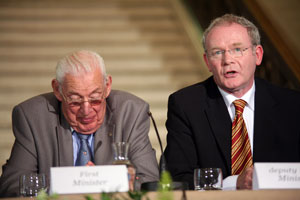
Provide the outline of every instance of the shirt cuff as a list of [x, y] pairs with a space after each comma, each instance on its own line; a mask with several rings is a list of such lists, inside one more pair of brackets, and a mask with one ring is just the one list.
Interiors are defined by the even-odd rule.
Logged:
[[238, 175], [232, 175], [234, 176], [229, 176], [224, 179], [223, 182], [223, 190], [236, 190], [236, 186]]

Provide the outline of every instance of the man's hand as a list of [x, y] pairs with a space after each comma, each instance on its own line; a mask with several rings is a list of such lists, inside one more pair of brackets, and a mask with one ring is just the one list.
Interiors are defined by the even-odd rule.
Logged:
[[136, 173], [136, 171], [134, 167], [133, 166], [129, 166], [127, 167], [129, 176], [130, 177], [129, 182], [129, 189], [130, 191], [134, 191], [134, 184]]
[[95, 164], [93, 162], [89, 161], [88, 162], [86, 165], [87, 166], [95, 166]]
[[249, 167], [251, 168], [248, 168], [239, 175], [237, 181], [236, 187], [238, 190], [241, 189], [252, 189], [252, 181], [253, 167]]
[[[127, 167], [129, 176], [130, 177], [129, 182], [129, 189], [130, 191], [134, 191], [134, 184], [136, 172], [135, 168], [133, 166], [129, 166]], [[84, 166], [94, 166], [96, 165], [92, 162], [90, 161]]]

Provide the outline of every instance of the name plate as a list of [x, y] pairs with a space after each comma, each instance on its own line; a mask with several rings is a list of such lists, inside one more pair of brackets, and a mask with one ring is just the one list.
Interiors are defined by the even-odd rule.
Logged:
[[59, 194], [68, 194], [85, 193], [118, 192], [126, 192], [129, 190], [128, 181], [128, 173], [127, 169], [125, 165], [105, 165], [103, 166], [96, 166], [68, 167], [52, 167], [50, 170], [51, 177], [50, 188], [50, 194], [56, 193]]
[[253, 180], [253, 188], [254, 190], [263, 189], [295, 189], [300, 188], [300, 163], [255, 163], [254, 165]]

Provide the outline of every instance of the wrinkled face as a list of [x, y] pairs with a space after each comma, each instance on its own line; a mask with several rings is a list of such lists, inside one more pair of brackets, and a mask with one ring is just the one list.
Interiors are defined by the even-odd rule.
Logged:
[[[242, 96], [252, 87], [254, 80], [254, 75], [257, 64], [258, 66], [261, 62], [263, 54], [263, 50], [261, 45], [254, 46], [251, 44], [251, 40], [247, 32], [247, 29], [238, 24], [232, 23], [234, 24], [226, 24], [214, 27], [211, 31], [207, 36], [206, 43], [206, 49], [208, 51], [204, 54], [204, 58], [207, 65], [209, 71], [213, 73], [214, 79], [217, 85], [224, 90], [238, 97]], [[220, 54], [222, 55], [217, 57], [212, 56], [212, 52], [224, 52]], [[236, 56], [233, 54], [242, 51], [242, 56]], [[230, 52], [227, 50], [232, 50]], [[231, 53], [234, 51], [235, 53]]]
[[65, 117], [73, 129], [78, 132], [85, 134], [91, 134], [95, 132], [100, 126], [103, 122], [106, 109], [106, 103], [105, 98], [109, 95], [110, 91], [111, 83], [111, 77], [107, 77], [107, 81], [105, 86], [104, 81], [100, 69], [96, 69], [91, 72], [87, 72], [76, 75], [66, 74], [62, 86], [62, 94], [58, 90], [58, 86], [56, 80], [52, 81], [54, 92], [56, 96], [62, 103], [62, 110]]

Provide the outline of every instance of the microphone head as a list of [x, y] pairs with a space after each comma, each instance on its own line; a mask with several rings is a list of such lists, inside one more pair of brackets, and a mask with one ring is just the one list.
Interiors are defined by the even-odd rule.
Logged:
[[160, 174], [161, 175], [163, 171], [167, 171], [167, 167], [166, 160], [164, 156], [164, 154], [162, 154], [160, 158], [159, 166], [159, 170]]

